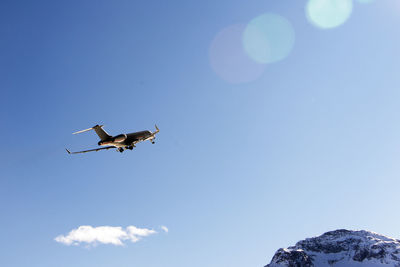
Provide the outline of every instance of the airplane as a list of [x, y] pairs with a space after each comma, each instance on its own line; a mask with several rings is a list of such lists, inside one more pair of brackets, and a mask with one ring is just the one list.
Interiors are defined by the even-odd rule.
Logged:
[[98, 143], [99, 146], [106, 146], [104, 147], [82, 151], [72, 152], [66, 148], [67, 154], [74, 154], [85, 153], [94, 151], [105, 150], [115, 148], [121, 153], [127, 149], [132, 150], [136, 144], [140, 142], [149, 140], [153, 144], [155, 143], [154, 138], [155, 140], [155, 136], [159, 131], [157, 125], [155, 125], [156, 131], [152, 132], [148, 130], [131, 133], [125, 134], [121, 134], [114, 136], [109, 135], [102, 127], [105, 125], [96, 125], [91, 128], [72, 133], [77, 134], [92, 130], [94, 130], [101, 140]]

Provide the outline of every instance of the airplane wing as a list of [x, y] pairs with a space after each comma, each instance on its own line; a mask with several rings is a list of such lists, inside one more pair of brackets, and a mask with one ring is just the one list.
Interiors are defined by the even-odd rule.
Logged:
[[105, 147], [99, 148], [87, 150], [82, 151], [72, 152], [67, 149], [65, 150], [69, 153], [67, 154], [74, 154], [85, 153], [95, 151], [103, 150], [107, 150], [113, 148], [117, 148], [114, 146], [109, 146]]

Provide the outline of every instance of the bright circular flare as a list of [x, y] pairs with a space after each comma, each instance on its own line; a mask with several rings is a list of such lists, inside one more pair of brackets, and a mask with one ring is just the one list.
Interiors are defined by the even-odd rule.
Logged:
[[373, 2], [376, 0], [357, 0], [358, 2], [364, 4], [368, 4]]
[[243, 35], [243, 45], [246, 52], [250, 58], [259, 63], [271, 63], [279, 61], [287, 57], [293, 48], [295, 40], [295, 35], [294, 30], [290, 22], [283, 17], [273, 14], [264, 14], [251, 20], [247, 26]]
[[307, 16], [310, 22], [316, 26], [323, 29], [328, 29], [337, 27], [341, 25], [348, 20], [352, 12], [353, 6], [352, 0], [309, 0], [306, 8]]
[[244, 51], [242, 44], [242, 35], [246, 25], [232, 25], [220, 31], [216, 36], [210, 45], [209, 56], [211, 66], [217, 75], [226, 81], [233, 84], [250, 82], [255, 80], [263, 74], [266, 65], [256, 63], [249, 58]]

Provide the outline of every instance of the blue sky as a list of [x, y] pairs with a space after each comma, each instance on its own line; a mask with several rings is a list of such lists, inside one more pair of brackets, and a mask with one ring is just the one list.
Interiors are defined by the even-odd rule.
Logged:
[[[377, 0], [369, 4], [354, 3], [351, 15], [340, 27], [328, 29], [319, 28], [306, 17], [306, 0], [206, 1], [201, 2], [165, 1], [117, 1], [1, 1], [0, 6], [0, 108], [2, 148], [0, 152], [0, 202], [1, 266], [188, 266], [262, 266], [268, 263], [276, 250], [293, 244], [298, 240], [338, 228], [373, 230], [399, 239], [400, 161], [399, 88], [400, 4], [393, 0]], [[245, 26], [255, 18], [266, 13], [279, 15], [289, 21], [295, 34], [293, 49], [283, 60], [262, 66], [264, 70], [251, 81], [232, 83], [217, 74], [211, 65], [210, 48], [218, 33], [234, 25]], [[53, 239], [83, 225], [151, 228], [158, 232], [135, 243], [126, 242], [125, 246], [99, 245], [94, 247], [66, 246]], [[79, 155], [68, 155], [63, 148], [77, 150], [96, 147], [98, 140], [93, 132], [75, 136], [72, 132], [100, 123], [112, 134], [153, 128], [156, 122], [161, 131], [155, 145], [143, 142], [133, 151], [121, 153], [108, 151]], [[228, 43], [227, 51], [233, 47], [241, 46], [237, 43]], [[161, 230], [162, 225], [169, 227], [168, 234]]]

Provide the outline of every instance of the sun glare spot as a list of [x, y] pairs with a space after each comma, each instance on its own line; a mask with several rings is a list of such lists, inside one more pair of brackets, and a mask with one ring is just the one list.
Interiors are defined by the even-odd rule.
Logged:
[[250, 21], [245, 30], [243, 36], [243, 45], [246, 52], [250, 58], [259, 63], [264, 63], [262, 64], [277, 62], [287, 57], [293, 48], [295, 40], [295, 35], [294, 30], [290, 22], [283, 17], [275, 14], [264, 14], [257, 17]]
[[368, 4], [373, 2], [376, 0], [357, 0], [357, 2], [364, 4]]
[[232, 25], [220, 31], [216, 36], [212, 42], [209, 51], [209, 57], [211, 66], [215, 73], [227, 82], [234, 83], [244, 83], [253, 81], [260, 77], [263, 73], [266, 65], [256, 63], [249, 58], [244, 51], [242, 44], [242, 36], [246, 25]]
[[[353, 6], [353, 0], [309, 0], [307, 4], [306, 9], [307, 16], [310, 22], [314, 25], [320, 28], [324, 29], [328, 29], [337, 27], [341, 25], [346, 22], [349, 18], [352, 12]], [[363, 1], [370, 1], [368, 0], [360, 0]]]

